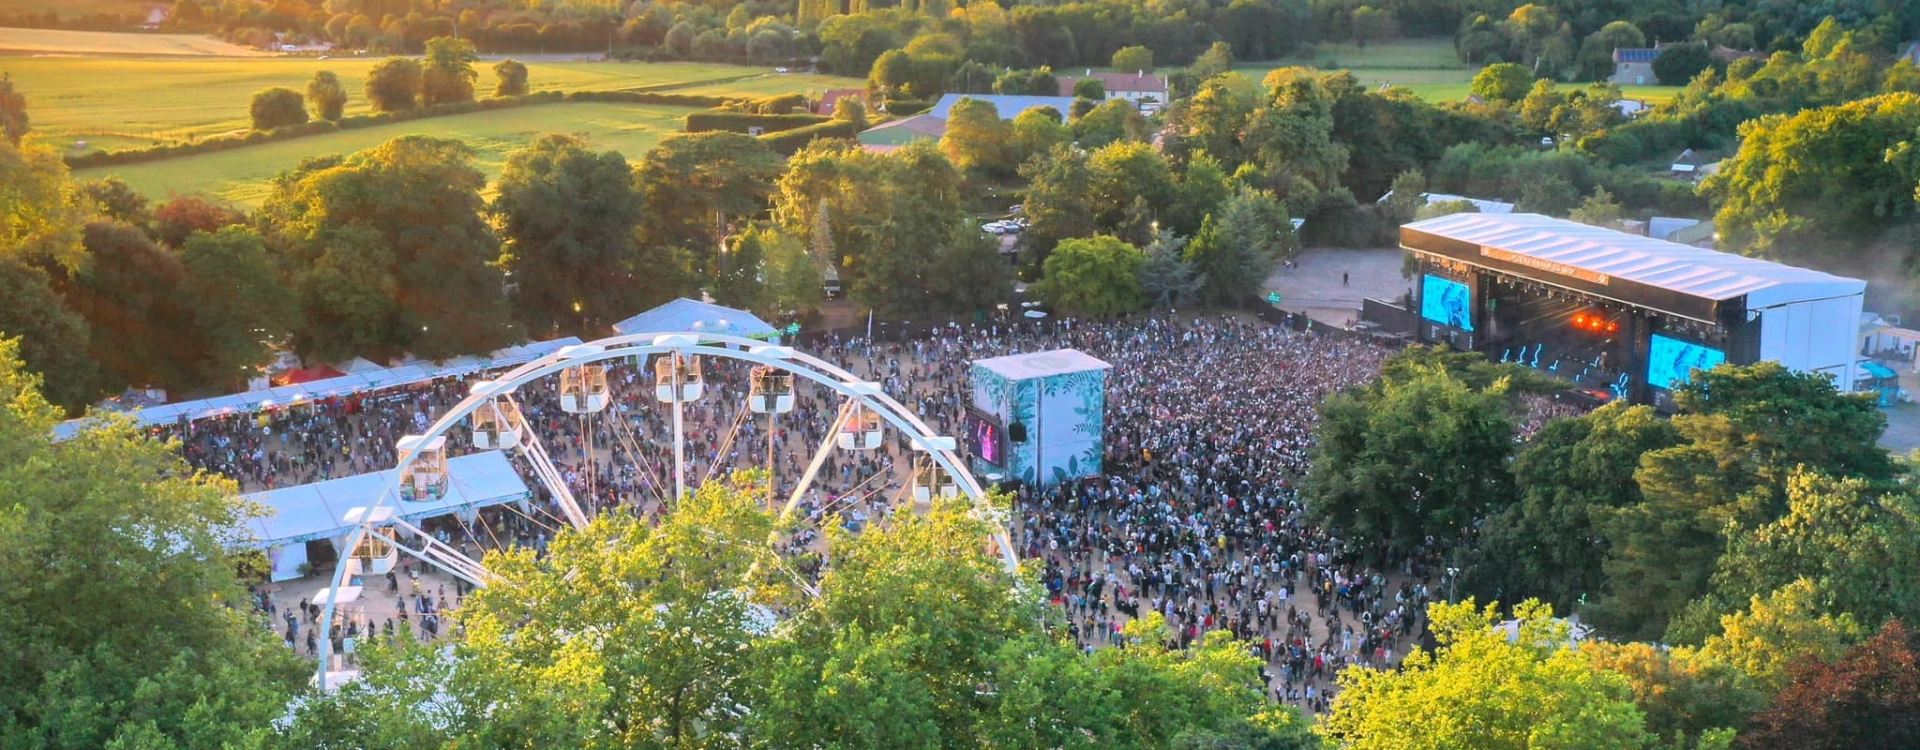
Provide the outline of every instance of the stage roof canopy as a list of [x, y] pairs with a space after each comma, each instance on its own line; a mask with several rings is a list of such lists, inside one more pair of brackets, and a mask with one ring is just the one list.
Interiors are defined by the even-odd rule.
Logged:
[[615, 324], [614, 329], [624, 335], [654, 332], [688, 332], [732, 335], [763, 340], [778, 341], [780, 331], [756, 316], [746, 311], [686, 298], [679, 298]]
[[[395, 488], [397, 468], [251, 494], [243, 497], [267, 507], [265, 516], [246, 521], [246, 531], [257, 546], [266, 547], [343, 536], [355, 525], [344, 518], [353, 507], [371, 507], [383, 494]], [[414, 503], [393, 498], [388, 499], [398, 518], [413, 520], [519, 500], [530, 495], [527, 485], [499, 450], [452, 458], [448, 462], [448, 490], [443, 498]]]
[[1807, 269], [1659, 240], [1535, 214], [1454, 214], [1406, 224], [1403, 229], [1481, 247], [1480, 255], [1502, 254], [1525, 266], [1565, 266], [1593, 276], [1616, 278], [1695, 297], [1719, 301], [1745, 297], [1747, 309], [1752, 310], [1797, 302], [1863, 294], [1866, 282]]
[[1061, 349], [1033, 353], [1017, 354], [979, 360], [973, 364], [1015, 381], [1086, 371], [1111, 369], [1109, 363], [1076, 350]]

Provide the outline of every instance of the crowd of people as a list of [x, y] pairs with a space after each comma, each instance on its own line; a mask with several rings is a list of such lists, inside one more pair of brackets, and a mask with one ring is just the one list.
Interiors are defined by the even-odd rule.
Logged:
[[[1155, 613], [1164, 617], [1176, 646], [1224, 629], [1252, 643], [1264, 662], [1271, 697], [1311, 711], [1326, 711], [1344, 665], [1393, 665], [1418, 634], [1426, 603], [1448, 583], [1433, 548], [1416, 549], [1376, 568], [1365, 565], [1353, 544], [1309, 519], [1294, 491], [1308, 467], [1317, 404], [1332, 393], [1375, 378], [1389, 350], [1366, 339], [1304, 332], [1228, 316], [1197, 319], [1143, 318], [1114, 322], [1054, 321], [943, 327], [897, 343], [830, 337], [808, 347], [818, 356], [880, 387], [945, 435], [959, 431], [972, 398], [970, 362], [988, 357], [1072, 347], [1107, 361], [1104, 470], [1086, 481], [1017, 489], [1012, 531], [1019, 555], [1040, 561], [1044, 587], [1077, 640], [1089, 649], [1114, 643], [1126, 622]], [[423, 430], [465, 397], [480, 374], [265, 413], [219, 417], [164, 428], [195, 466], [235, 478], [250, 492], [392, 468], [398, 438]], [[652, 369], [622, 361], [608, 366], [610, 409], [595, 415], [562, 412], [552, 377], [518, 391], [529, 439], [541, 442], [583, 511], [662, 514], [673, 487], [672, 409], [655, 401]], [[706, 393], [683, 410], [689, 486], [738, 468], [767, 467], [775, 477], [768, 503], [778, 507], [826, 440], [838, 406], [823, 389], [796, 387], [793, 412], [769, 416], [748, 410], [749, 368], [740, 362], [702, 362]], [[857, 526], [883, 521], [905, 492], [911, 453], [904, 437], [891, 432], [883, 450], [861, 452], [829, 451], [799, 510], [815, 519]], [[375, 580], [333, 630], [333, 653], [351, 654], [355, 638], [441, 635], [440, 611], [460, 605], [467, 586], [407, 560], [382, 586]], [[564, 524], [554, 499], [516, 453], [532, 498], [428, 521], [425, 529], [473, 556], [506, 544], [542, 548]], [[320, 598], [311, 594], [297, 603], [263, 594], [258, 606], [272, 613], [288, 644], [313, 652]], [[1522, 430], [1528, 433], [1565, 408], [1550, 400], [1527, 400]], [[448, 431], [451, 455], [473, 450], [465, 424]], [[801, 554], [820, 542], [816, 534], [790, 538], [787, 550]]]

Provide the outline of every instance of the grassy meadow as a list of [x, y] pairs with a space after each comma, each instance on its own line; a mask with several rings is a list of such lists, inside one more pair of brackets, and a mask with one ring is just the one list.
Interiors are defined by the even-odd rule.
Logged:
[[97, 13], [122, 13], [143, 12], [155, 5], [171, 5], [153, 0], [0, 0], [0, 14], [35, 13], [53, 12], [64, 17], [80, 16]]
[[[1293, 59], [1241, 64], [1235, 69], [1257, 81], [1273, 69], [1291, 66], [1315, 67], [1326, 70], [1347, 69], [1370, 88], [1388, 85], [1404, 87], [1423, 99], [1434, 102], [1463, 100], [1471, 94], [1470, 83], [1478, 69], [1459, 62], [1451, 39], [1412, 39], [1372, 44], [1363, 49], [1351, 44], [1320, 44], [1308, 54]], [[1668, 100], [1680, 90], [1677, 86], [1621, 86], [1623, 96], [1653, 104]]]
[[[28, 141], [65, 150], [84, 140], [87, 149], [121, 150], [198, 139], [247, 129], [249, 99], [262, 88], [281, 86], [301, 91], [315, 72], [328, 69], [340, 77], [350, 93], [347, 115], [370, 112], [362, 92], [367, 71], [379, 61], [373, 57], [353, 57], [324, 60], [308, 58], [228, 59], [0, 58], [0, 70], [11, 74], [17, 89], [28, 97], [33, 126]], [[860, 84], [856, 80], [826, 76], [777, 75], [760, 68], [692, 63], [528, 62], [530, 85], [536, 90], [668, 90], [693, 93], [760, 95]], [[497, 85], [489, 62], [480, 63], [477, 88], [484, 96]]]
[[175, 34], [116, 33], [0, 27], [0, 53], [12, 55], [87, 55], [265, 57], [268, 53], [201, 35]]
[[693, 108], [613, 103], [558, 103], [425, 119], [343, 131], [247, 147], [152, 162], [76, 171], [75, 178], [92, 180], [117, 175], [135, 189], [158, 201], [171, 194], [205, 193], [247, 208], [259, 205], [269, 191], [268, 179], [308, 156], [350, 153], [379, 145], [402, 135], [417, 134], [461, 140], [476, 150], [476, 163], [490, 178], [497, 177], [507, 155], [543, 134], [557, 132], [584, 136], [598, 150], [617, 150], [633, 161], [664, 138], [682, 131], [683, 119]]

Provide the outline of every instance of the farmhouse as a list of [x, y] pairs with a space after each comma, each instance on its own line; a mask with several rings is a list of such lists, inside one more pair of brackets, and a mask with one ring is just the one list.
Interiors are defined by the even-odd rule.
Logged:
[[1133, 73], [1095, 73], [1090, 68], [1085, 76], [1078, 77], [1066, 76], [1057, 78], [1061, 96], [1073, 97], [1075, 84], [1088, 77], [1101, 81], [1105, 92], [1105, 100], [1123, 99], [1133, 102], [1140, 108], [1150, 110], [1166, 104], [1169, 100], [1169, 87], [1165, 77], [1140, 71]]
[[1608, 78], [1608, 82], [1618, 84], [1644, 85], [1656, 83], [1652, 65], [1660, 50], [1652, 48], [1622, 48], [1614, 50], [1612, 58], [1615, 66], [1614, 74]]

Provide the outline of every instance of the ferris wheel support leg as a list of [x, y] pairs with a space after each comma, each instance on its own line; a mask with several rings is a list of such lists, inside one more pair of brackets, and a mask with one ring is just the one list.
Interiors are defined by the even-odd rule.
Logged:
[[398, 549], [416, 558], [434, 565], [461, 579], [478, 587], [487, 587], [489, 575], [483, 565], [450, 546], [433, 537], [425, 531], [402, 520], [395, 520], [394, 527], [413, 535], [422, 541], [422, 548], [417, 550], [407, 545], [397, 545]]
[[[683, 415], [684, 403], [682, 398], [683, 390], [679, 369], [676, 365], [673, 369], [672, 388], [673, 392], [674, 470], [675, 493], [673, 498], [676, 505], [686, 497], [685, 472], [684, 420]], [[681, 356], [677, 351], [673, 356], [677, 358]]]
[[830, 452], [840, 431], [845, 427], [855, 411], [852, 407], [854, 402], [850, 401], [843, 404], [835, 420], [829, 427], [823, 441], [813, 456], [808, 468], [798, 481], [781, 513], [782, 516], [792, 512], [812, 484]]
[[347, 539], [345, 548], [350, 556], [341, 558], [335, 565], [332, 581], [326, 593], [316, 646], [318, 657], [318, 665], [314, 684], [324, 689], [327, 683], [326, 676], [330, 666], [332, 654], [330, 634], [335, 614], [337, 597], [339, 591], [346, 581], [346, 572], [352, 551], [357, 550], [369, 531], [363, 526], [356, 526]]
[[564, 477], [552, 462], [543, 445], [533, 430], [528, 429], [520, 443], [520, 450], [529, 461], [536, 475], [547, 487], [569, 522], [576, 528], [584, 528], [589, 522], [567, 485]]

